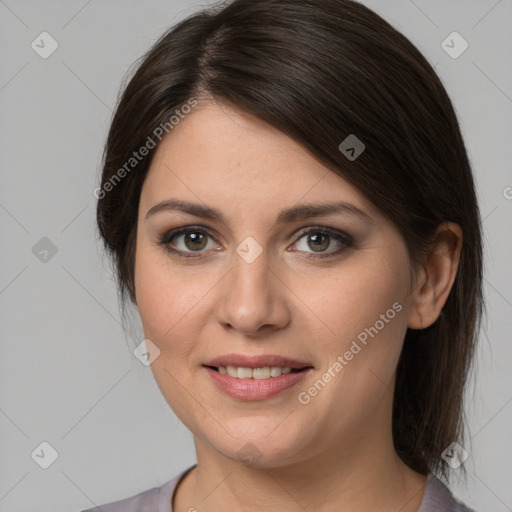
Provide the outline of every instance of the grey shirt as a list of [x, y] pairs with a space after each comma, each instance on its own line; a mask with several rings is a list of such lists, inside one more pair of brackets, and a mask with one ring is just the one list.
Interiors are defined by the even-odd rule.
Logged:
[[[183, 477], [197, 465], [195, 464], [176, 476], [171, 480], [161, 486], [150, 489], [131, 497], [99, 506], [94, 508], [88, 509], [81, 512], [173, 512], [171, 505], [171, 500], [174, 491], [179, 481]], [[420, 507], [417, 512], [475, 512], [454, 498], [450, 491], [444, 483], [431, 474], [427, 478], [426, 488]]]

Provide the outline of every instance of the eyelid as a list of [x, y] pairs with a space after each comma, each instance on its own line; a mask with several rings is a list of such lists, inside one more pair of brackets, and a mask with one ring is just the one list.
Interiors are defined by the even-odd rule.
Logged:
[[293, 235], [297, 238], [296, 242], [305, 235], [314, 232], [318, 232], [326, 234], [334, 238], [339, 239], [344, 242], [348, 244], [353, 244], [355, 241], [353, 237], [349, 234], [344, 231], [326, 226], [322, 226], [319, 225], [315, 226], [309, 226], [298, 231]]

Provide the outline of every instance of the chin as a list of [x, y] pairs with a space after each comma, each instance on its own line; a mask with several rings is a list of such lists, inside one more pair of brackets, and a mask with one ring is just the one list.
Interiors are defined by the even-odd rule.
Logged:
[[214, 445], [217, 451], [224, 456], [236, 462], [252, 468], [264, 469], [282, 467], [291, 463], [291, 454], [295, 453], [293, 447], [277, 437], [273, 440], [275, 445], [266, 438], [268, 434], [263, 434], [259, 440], [253, 436], [251, 441], [248, 438], [236, 440], [231, 439], [226, 446]]

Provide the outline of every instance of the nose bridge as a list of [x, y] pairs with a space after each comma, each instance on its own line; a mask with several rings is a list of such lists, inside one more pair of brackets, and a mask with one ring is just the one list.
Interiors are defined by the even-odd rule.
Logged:
[[227, 277], [217, 311], [218, 320], [225, 325], [247, 333], [254, 333], [263, 325], [281, 326], [288, 321], [288, 311], [282, 291], [270, 267], [266, 252], [255, 240], [248, 237], [236, 248], [236, 252], [233, 256], [233, 266]]

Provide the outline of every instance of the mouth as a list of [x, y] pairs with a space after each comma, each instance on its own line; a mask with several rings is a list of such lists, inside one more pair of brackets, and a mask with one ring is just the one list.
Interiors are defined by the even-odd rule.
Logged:
[[235, 399], [247, 401], [268, 399], [299, 384], [314, 370], [314, 366], [307, 362], [273, 354], [258, 355], [252, 354], [232, 353], [219, 356], [206, 362], [202, 366], [215, 386], [222, 392]]
[[202, 366], [210, 368], [218, 372], [237, 378], [252, 378], [254, 373], [254, 378], [264, 378], [277, 377], [283, 374], [294, 372], [299, 372], [309, 368], [314, 368], [310, 362], [306, 361], [301, 361], [288, 357], [272, 354], [265, 354], [261, 355], [238, 353], [231, 353], [215, 357], [214, 359], [204, 362]]
[[224, 366], [202, 365], [205, 367], [233, 378], [242, 379], [252, 379], [257, 380], [281, 377], [279, 376], [294, 373], [300, 373], [312, 368], [314, 367], [310, 365], [299, 368], [294, 368], [283, 366], [266, 366], [257, 368], [243, 367], [239, 367], [230, 365]]
[[[245, 366], [237, 366], [226, 363], [226, 358], [222, 361], [227, 365], [217, 364], [206, 364], [202, 366], [211, 379], [211, 381], [220, 391], [234, 399], [245, 401], [253, 401], [266, 400], [298, 385], [314, 370], [314, 366], [287, 359], [279, 358], [279, 363], [275, 357], [268, 356], [264, 361], [271, 361], [273, 365], [263, 366], [261, 357], [256, 363], [254, 359], [250, 360], [237, 357], [236, 362], [244, 361]], [[296, 367], [286, 366], [281, 366], [278, 364], [292, 364]], [[234, 362], [232, 357], [229, 362]]]

